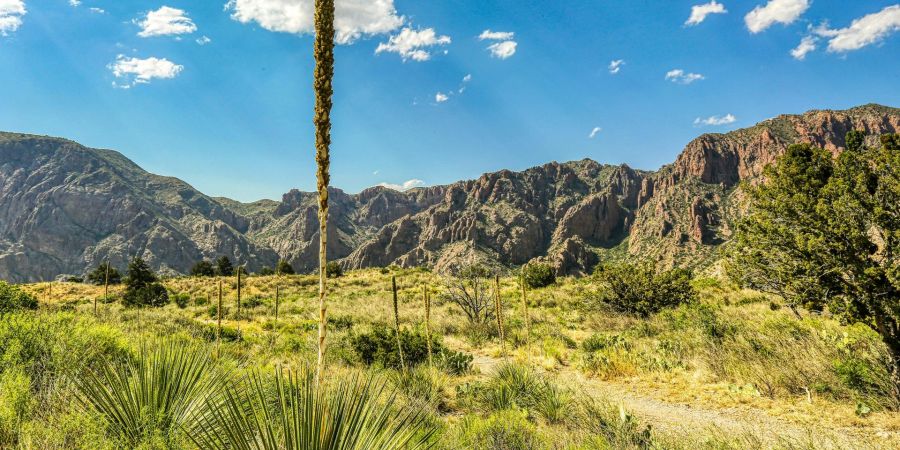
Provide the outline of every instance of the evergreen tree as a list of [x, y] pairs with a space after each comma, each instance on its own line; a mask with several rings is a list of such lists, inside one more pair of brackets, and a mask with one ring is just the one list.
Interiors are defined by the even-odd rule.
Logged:
[[287, 261], [283, 260], [279, 260], [276, 267], [276, 273], [282, 275], [294, 275], [295, 272], [293, 268]]
[[806, 144], [791, 146], [781, 158], [765, 172], [765, 184], [747, 189], [751, 202], [749, 213], [739, 225], [728, 269], [743, 285], [780, 295], [796, 311], [800, 307], [812, 310], [828, 309], [848, 322], [860, 322], [873, 328], [881, 337], [890, 352], [895, 386], [900, 386], [900, 210], [900, 135], [882, 135], [880, 148], [866, 148], [860, 132], [847, 135], [848, 148], [835, 159], [829, 152]]
[[191, 276], [200, 277], [212, 277], [216, 275], [216, 270], [213, 266], [212, 263], [206, 260], [203, 260], [198, 262], [192, 267], [190, 272]]
[[220, 276], [229, 276], [234, 275], [234, 267], [230, 259], [226, 256], [222, 256], [216, 260], [216, 274]]
[[[107, 269], [107, 262], [104, 262], [99, 265], [87, 275], [87, 280], [90, 284], [101, 286], [106, 283]], [[109, 266], [109, 279], [108, 281], [110, 285], [120, 284], [123, 280], [121, 274], [115, 267]]]
[[123, 297], [123, 303], [127, 306], [151, 306], [156, 307], [163, 306], [169, 302], [168, 293], [159, 281], [157, 276], [150, 268], [148, 264], [140, 257], [135, 257], [129, 264], [127, 274], [126, 283], [127, 287]]

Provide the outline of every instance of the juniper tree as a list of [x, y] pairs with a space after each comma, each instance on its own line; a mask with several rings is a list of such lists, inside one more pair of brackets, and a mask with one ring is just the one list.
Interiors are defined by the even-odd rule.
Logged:
[[900, 135], [886, 135], [881, 137], [881, 147], [867, 148], [859, 132], [847, 136], [847, 149], [835, 158], [827, 151], [807, 144], [791, 146], [777, 162], [766, 169], [763, 184], [747, 189], [750, 200], [748, 215], [739, 224], [728, 267], [731, 274], [746, 286], [780, 295], [794, 309], [822, 310], [826, 308], [847, 322], [860, 322], [869, 326], [881, 336], [891, 356], [894, 385], [900, 388], [900, 234]]

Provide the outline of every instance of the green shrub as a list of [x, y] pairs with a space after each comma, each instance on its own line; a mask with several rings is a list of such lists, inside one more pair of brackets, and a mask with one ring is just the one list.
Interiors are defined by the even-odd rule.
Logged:
[[581, 347], [584, 352], [591, 353], [609, 348], [620, 346], [625, 344], [625, 340], [621, 335], [599, 334], [594, 334], [581, 343]]
[[593, 278], [598, 288], [587, 297], [588, 306], [607, 305], [619, 311], [636, 314], [644, 318], [665, 308], [696, 301], [697, 293], [691, 285], [691, 272], [681, 269], [659, 271], [649, 263], [622, 263], [601, 265], [596, 269]]
[[556, 281], [555, 271], [553, 267], [548, 264], [542, 263], [530, 263], [522, 266], [522, 275], [526, 285], [531, 288], [539, 288], [548, 286], [554, 284]]
[[28, 309], [33, 310], [38, 308], [38, 302], [34, 297], [23, 291], [17, 286], [9, 284], [0, 280], [0, 315], [20, 310]]
[[186, 293], [181, 293], [174, 295], [174, 301], [179, 308], [182, 309], [186, 308], [189, 304], [191, 299], [190, 295]]
[[536, 426], [528, 421], [526, 414], [521, 411], [513, 410], [505, 410], [493, 414], [484, 419], [470, 415], [463, 418], [446, 441], [447, 448], [463, 448], [473, 450], [526, 450], [551, 448], [546, 440], [539, 434]]
[[[100, 264], [94, 269], [87, 274], [87, 282], [96, 285], [104, 285], [107, 281], [107, 263], [105, 262]], [[110, 265], [108, 273], [108, 284], [113, 285], [120, 284], [122, 281], [122, 277], [118, 269]]]
[[326, 264], [326, 276], [329, 278], [337, 278], [343, 276], [343, 268], [337, 261], [331, 261]]
[[327, 318], [329, 326], [330, 327], [336, 330], [347, 330], [352, 328], [354, 324], [354, 318], [350, 315], [332, 315]]
[[[351, 345], [358, 356], [365, 364], [370, 365], [377, 363], [384, 367], [397, 369], [401, 368], [400, 359], [398, 351], [396, 333], [394, 329], [383, 324], [375, 324], [370, 332], [354, 336], [351, 340]], [[427, 343], [424, 333], [401, 328], [400, 337], [404, 359], [407, 369], [428, 361], [427, 350]], [[437, 355], [443, 348], [441, 341], [432, 335], [432, 351]]]
[[202, 260], [193, 265], [190, 271], [190, 276], [201, 277], [211, 277], [215, 276], [216, 272], [215, 268], [212, 263], [206, 260]]
[[473, 356], [469, 354], [462, 352], [453, 351], [443, 347], [440, 351], [433, 355], [435, 366], [446, 373], [452, 375], [462, 375], [471, 371]]
[[15, 448], [21, 433], [20, 429], [23, 422], [27, 420], [32, 401], [30, 387], [31, 383], [29, 377], [20, 369], [0, 371], [0, 448]]
[[276, 265], [275, 272], [282, 275], [294, 275], [295, 271], [291, 265], [285, 260], [279, 260]]

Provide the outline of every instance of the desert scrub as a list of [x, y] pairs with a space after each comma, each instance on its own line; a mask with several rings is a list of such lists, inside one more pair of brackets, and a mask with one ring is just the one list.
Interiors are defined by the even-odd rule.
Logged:
[[[359, 358], [366, 365], [378, 364], [382, 367], [388, 368], [401, 369], [400, 356], [398, 352], [396, 332], [385, 324], [375, 324], [369, 332], [358, 334], [351, 337], [351, 345]], [[424, 333], [417, 330], [410, 330], [405, 328], [400, 330], [399, 338], [403, 349], [403, 353], [407, 367], [413, 367], [428, 362], [428, 347]], [[446, 353], [444, 357], [448, 363], [447, 367], [453, 372], [465, 371], [472, 360], [445, 348], [438, 337], [432, 336], [431, 348], [436, 354]]]
[[466, 416], [448, 432], [449, 436], [444, 440], [439, 448], [448, 450], [459, 448], [478, 450], [513, 449], [520, 450], [536, 450], [548, 448], [549, 440], [541, 435], [537, 427], [528, 420], [524, 412], [516, 410], [503, 410], [483, 418], [473, 415]]
[[37, 309], [38, 303], [35, 297], [23, 291], [17, 286], [8, 284], [4, 281], [0, 281], [0, 316], [16, 311], [23, 310], [32, 310]]
[[584, 303], [590, 309], [606, 306], [614, 310], [647, 317], [665, 308], [677, 306], [681, 304], [695, 302], [698, 294], [691, 284], [691, 272], [682, 269], [658, 270], [649, 262], [608, 264], [598, 266], [592, 277], [595, 287], [589, 291]]

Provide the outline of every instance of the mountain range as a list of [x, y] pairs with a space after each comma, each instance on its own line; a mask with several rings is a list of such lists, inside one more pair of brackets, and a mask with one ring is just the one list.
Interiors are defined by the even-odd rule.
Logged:
[[[722, 134], [704, 134], [689, 143], [674, 162], [652, 172], [586, 160], [547, 164], [518, 172], [506, 170], [485, 174], [476, 179], [400, 192], [377, 186], [352, 195], [335, 188], [330, 191], [329, 256], [348, 269], [388, 265], [425, 266], [444, 271], [459, 262], [477, 259], [511, 267], [539, 259], [555, 265], [559, 274], [585, 274], [601, 260], [629, 257], [650, 259], [664, 265], [699, 265], [714, 259], [721, 244], [727, 241], [743, 207], [741, 183], [758, 181], [763, 169], [792, 143], [808, 142], [835, 152], [842, 151], [847, 131], [864, 130], [874, 142], [879, 134], [900, 132], [900, 109], [870, 104], [842, 111], [816, 110], [798, 115], [781, 115], [751, 127]], [[155, 269], [168, 274], [186, 273], [195, 262], [225, 255], [255, 271], [285, 258], [298, 272], [312, 271], [317, 265], [318, 232], [316, 194], [292, 190], [280, 199], [247, 203], [207, 196], [179, 179], [148, 173], [116, 151], [88, 148], [63, 138], [0, 132], [0, 278], [18, 282], [48, 280], [64, 274], [79, 275], [107, 260], [122, 269], [130, 258], [139, 254]]]

